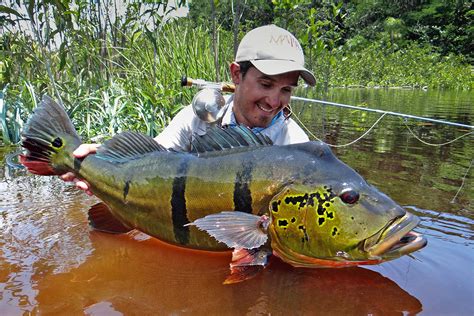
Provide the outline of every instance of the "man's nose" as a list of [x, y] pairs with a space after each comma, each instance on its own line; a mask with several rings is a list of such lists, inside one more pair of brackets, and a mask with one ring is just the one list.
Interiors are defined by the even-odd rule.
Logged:
[[273, 108], [273, 109], [279, 107], [280, 105], [280, 95], [279, 91], [270, 91], [266, 99], [267, 104]]

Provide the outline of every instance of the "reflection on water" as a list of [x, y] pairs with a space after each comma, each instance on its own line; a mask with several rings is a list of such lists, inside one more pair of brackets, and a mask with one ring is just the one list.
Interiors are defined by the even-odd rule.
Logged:
[[[221, 285], [228, 272], [230, 253], [210, 253], [179, 248], [162, 243], [141, 233], [135, 232], [125, 235], [111, 235], [93, 231], [88, 228], [84, 210], [95, 201], [71, 190], [56, 179], [47, 182], [43, 177], [18, 177], [8, 184], [10, 189], [1, 204], [2, 218], [1, 249], [2, 290], [1, 311], [17, 314], [23, 311], [32, 311], [48, 314], [65, 313], [108, 314], [112, 312], [150, 314], [178, 314], [182, 313], [203, 314], [279, 314], [289, 311], [297, 311], [302, 314], [380, 314], [404, 311], [414, 315], [423, 309], [420, 301], [389, 279], [376, 272], [361, 268], [339, 269], [296, 269], [275, 258], [269, 268], [252, 281], [230, 286]], [[18, 191], [33, 187], [31, 198], [23, 197]]]
[[[334, 149], [340, 158], [351, 165], [367, 179], [421, 218], [422, 222], [416, 230], [428, 237], [429, 245], [421, 251], [377, 266], [343, 269], [308, 269], [294, 268], [273, 257], [268, 269], [254, 279], [231, 286], [221, 285], [228, 272], [230, 252], [214, 253], [193, 251], [167, 245], [138, 232], [122, 235], [110, 235], [92, 231], [87, 225], [86, 210], [97, 201], [54, 178], [32, 176], [3, 166], [0, 170], [0, 315], [17, 315], [27, 312], [38, 314], [75, 314], [98, 315], [214, 314], [231, 315], [259, 314], [350, 315], [413, 315], [417, 314], [472, 315], [474, 294], [474, 229], [472, 171], [466, 174], [474, 153], [472, 138], [466, 138], [443, 147], [428, 147], [414, 139], [399, 120], [384, 119], [384, 123], [356, 145]], [[317, 107], [300, 109], [295, 105], [297, 112], [314, 133], [334, 144], [342, 144], [357, 138], [376, 120], [377, 116]], [[467, 123], [473, 120], [474, 110], [465, 106], [473, 98], [465, 96], [456, 100], [457, 106], [446, 110], [445, 96], [437, 94], [426, 99], [406, 93], [401, 100], [405, 106], [398, 104], [385, 109], [420, 115], [429, 115]], [[433, 142], [442, 142], [452, 139], [466, 131], [414, 124], [413, 128], [418, 135]], [[354, 103], [383, 108], [378, 102], [395, 104], [393, 98], [382, 93], [353, 92]], [[333, 101], [349, 103], [347, 94], [332, 95]], [[460, 193], [453, 203], [453, 198], [463, 183]], [[416, 103], [416, 99], [423, 99], [423, 104]]]
[[[294, 269], [276, 260], [263, 274], [252, 281], [230, 286], [220, 285], [226, 273], [229, 255], [214, 256], [207, 254], [195, 254], [158, 244], [152, 240], [139, 243], [126, 239], [114, 238], [102, 235], [91, 237], [97, 253], [83, 264], [69, 273], [47, 277], [38, 287], [45, 293], [63, 293], [51, 300], [47, 294], [38, 296], [39, 305], [46, 312], [57, 312], [65, 309], [73, 311], [91, 310], [140, 311], [146, 314], [152, 314], [158, 311], [162, 314], [188, 313], [205, 315], [214, 314], [235, 314], [240, 315], [249, 313], [280, 314], [286, 311], [297, 311], [303, 314], [314, 313], [328, 314], [354, 312], [358, 314], [370, 312], [377, 313], [389, 312], [394, 310], [415, 313], [421, 311], [421, 303], [402, 289], [397, 284], [375, 272], [361, 268], [337, 270]], [[136, 264], [140, 271], [130, 271], [130, 264]], [[68, 303], [58, 307], [57, 299]], [[392, 297], [388, 305], [385, 297]], [[72, 288], [71, 279], [75, 282]], [[91, 298], [87, 302], [84, 298]]]
[[14, 178], [4, 179], [0, 184], [1, 195], [0, 200], [0, 253], [2, 257], [0, 264], [0, 273], [2, 301], [25, 308], [29, 310], [37, 304], [36, 296], [35, 279], [43, 274], [52, 273], [60, 273], [82, 263], [88, 253], [87, 246], [90, 242], [87, 235], [88, 229], [80, 201], [79, 194], [74, 193], [60, 184], [53, 184], [48, 178], [19, 176]]

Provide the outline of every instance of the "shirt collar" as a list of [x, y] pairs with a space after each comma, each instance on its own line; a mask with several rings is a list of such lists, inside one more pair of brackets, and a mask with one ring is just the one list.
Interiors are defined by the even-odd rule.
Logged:
[[226, 104], [227, 109], [226, 110], [222, 119], [222, 123], [221, 124], [222, 126], [231, 125], [237, 125], [233, 111], [233, 101], [234, 95], [232, 94], [227, 101]]

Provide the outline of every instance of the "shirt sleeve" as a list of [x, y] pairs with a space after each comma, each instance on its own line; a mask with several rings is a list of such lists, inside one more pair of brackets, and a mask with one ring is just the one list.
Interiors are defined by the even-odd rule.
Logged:
[[194, 113], [191, 105], [189, 105], [184, 108], [173, 118], [169, 124], [155, 139], [160, 144], [166, 148], [173, 149], [177, 151], [189, 151], [191, 147], [191, 143], [192, 135], [197, 132], [202, 128], [199, 119]]
[[309, 141], [309, 138], [302, 128], [296, 123], [293, 119], [289, 118], [287, 123], [288, 129], [288, 140], [287, 144], [291, 144], [307, 142]]

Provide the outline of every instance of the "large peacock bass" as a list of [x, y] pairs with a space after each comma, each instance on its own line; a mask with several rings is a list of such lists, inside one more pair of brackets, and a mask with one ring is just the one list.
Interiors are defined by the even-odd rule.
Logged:
[[88, 182], [93, 193], [104, 202], [91, 208], [89, 218], [91, 225], [98, 230], [115, 233], [123, 233], [136, 229], [166, 242], [197, 249], [213, 250], [234, 249], [230, 275], [226, 282], [231, 283], [250, 278], [267, 265], [269, 256], [273, 254], [294, 266], [307, 267], [342, 267], [378, 263], [396, 258], [424, 247], [427, 242], [425, 238], [412, 230], [419, 223], [418, 219], [368, 183], [357, 173], [334, 156], [326, 144], [319, 142], [311, 142], [281, 146], [271, 146], [270, 140], [243, 127], [210, 129], [206, 135], [194, 138], [193, 152], [185, 153], [167, 150], [145, 135], [128, 132], [119, 134], [103, 144], [95, 155], [90, 155], [83, 159], [74, 158], [71, 153], [82, 143], [64, 108], [45, 95], [22, 133], [22, 146], [28, 151], [20, 157], [22, 164], [32, 173], [42, 175], [60, 175], [70, 171]]

